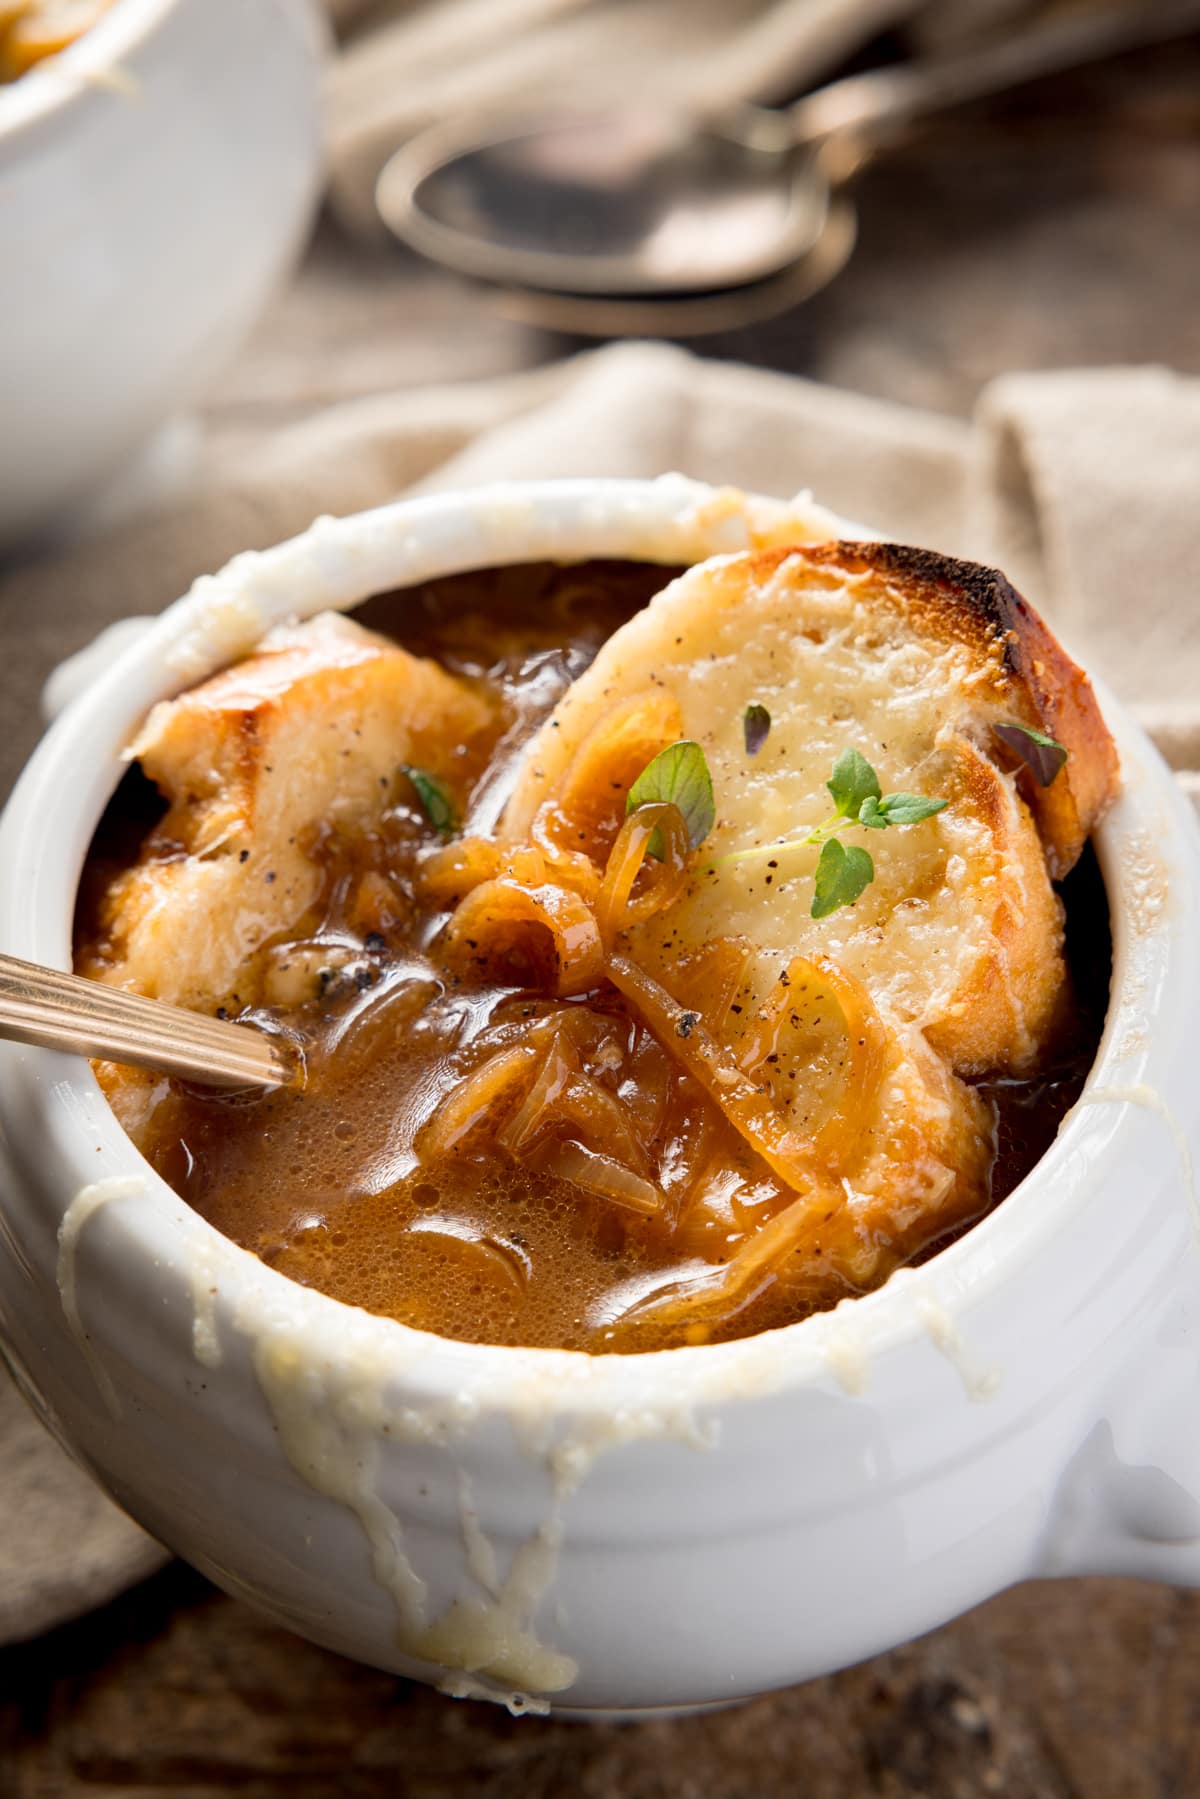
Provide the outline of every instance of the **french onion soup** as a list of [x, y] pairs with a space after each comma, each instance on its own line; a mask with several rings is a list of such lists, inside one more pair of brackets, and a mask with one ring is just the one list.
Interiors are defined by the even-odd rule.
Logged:
[[988, 1211], [1033, 1166], [1079, 1091], [1100, 1031], [1109, 973], [1104, 891], [1085, 841], [1116, 787], [1116, 759], [1087, 682], [1032, 611], [995, 572], [893, 545], [831, 544], [718, 558], [678, 574], [641, 564], [532, 565], [449, 578], [270, 631], [254, 654], [150, 712], [91, 850], [77, 907], [76, 968], [105, 981], [288, 1035], [303, 1055], [303, 1080], [268, 1096], [222, 1096], [111, 1063], [97, 1069], [115, 1112], [153, 1167], [214, 1226], [293, 1279], [413, 1326], [472, 1341], [628, 1352], [723, 1340], [789, 1323], [880, 1285], [898, 1265], [927, 1256]]

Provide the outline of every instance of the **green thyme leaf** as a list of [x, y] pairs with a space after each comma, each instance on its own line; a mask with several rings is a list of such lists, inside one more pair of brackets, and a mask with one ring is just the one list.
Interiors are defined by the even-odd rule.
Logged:
[[458, 823], [454, 804], [449, 794], [434, 778], [424, 771], [411, 765], [401, 765], [401, 772], [407, 776], [415, 791], [418, 799], [428, 821], [444, 839], [454, 835], [458, 827]]
[[748, 756], [755, 757], [765, 744], [771, 728], [771, 717], [767, 708], [760, 703], [754, 702], [746, 706], [743, 716], [743, 726], [745, 749]]
[[[879, 810], [884, 814], [886, 823], [901, 826], [915, 824], [935, 815], [947, 807], [949, 802], [944, 799], [935, 799], [913, 794], [899, 792], [886, 796], [879, 805]], [[860, 818], [860, 822], [869, 822], [864, 818]]]
[[874, 877], [874, 865], [869, 853], [855, 846], [846, 851], [837, 834], [855, 826], [878, 830], [916, 824], [937, 814], [949, 804], [948, 800], [900, 792], [883, 797], [875, 770], [856, 749], [843, 749], [826, 784], [838, 808], [835, 814], [806, 831], [725, 855], [710, 865], [709, 872], [729, 865], [777, 857], [790, 850], [805, 846], [823, 846], [817, 866], [812, 916], [817, 919], [856, 899]]
[[1034, 728], [1012, 721], [995, 724], [993, 729], [997, 737], [1026, 763], [1040, 787], [1048, 787], [1058, 775], [1068, 759], [1069, 750], [1051, 737]]
[[842, 907], [853, 903], [874, 879], [874, 864], [868, 852], [856, 846], [846, 848], [837, 838], [831, 838], [824, 844], [817, 864], [811, 914], [814, 919], [824, 918]]
[[[702, 747], [694, 740], [681, 740], [658, 753], [637, 778], [629, 790], [626, 803], [626, 815], [643, 805], [659, 802], [674, 804], [683, 816], [691, 849], [697, 848], [709, 834], [715, 821], [715, 806], [711, 776]], [[661, 860], [664, 849], [661, 834], [657, 829], [648, 846], [648, 852]]]
[[831, 776], [826, 785], [834, 801], [839, 817], [857, 819], [865, 801], [870, 798], [881, 799], [881, 788], [875, 770], [858, 750], [847, 747], [837, 758]]

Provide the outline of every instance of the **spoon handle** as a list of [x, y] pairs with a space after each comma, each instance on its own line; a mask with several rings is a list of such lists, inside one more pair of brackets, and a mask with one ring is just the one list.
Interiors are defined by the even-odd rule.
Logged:
[[926, 63], [914, 63], [866, 71], [812, 92], [787, 111], [786, 117], [795, 145], [816, 148], [828, 145], [849, 150], [851, 167], [891, 134], [893, 128], [971, 99], [998, 93], [1032, 79], [1085, 64], [1125, 50], [1182, 36], [1200, 28], [1200, 0], [1124, 0], [1117, 4], [1072, 13], [978, 50]]
[[160, 1001], [0, 954], [0, 1038], [120, 1062], [222, 1088], [276, 1088], [294, 1083], [299, 1069], [284, 1044], [250, 1027], [228, 1023]]

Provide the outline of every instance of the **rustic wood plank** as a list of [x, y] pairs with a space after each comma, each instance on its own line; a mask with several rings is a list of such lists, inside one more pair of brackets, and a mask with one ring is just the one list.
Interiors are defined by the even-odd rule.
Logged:
[[161, 1794], [176, 1799], [211, 1799], [234, 1790], [248, 1799], [272, 1799], [284, 1789], [320, 1799], [362, 1799], [385, 1792], [425, 1799], [474, 1790], [503, 1799], [546, 1799], [569, 1792], [596, 1799], [722, 1799], [802, 1793], [805, 1799], [843, 1799], [850, 1794], [949, 1799], [1153, 1799], [1196, 1792], [1200, 1596], [1110, 1579], [1049, 1583], [1018, 1588], [922, 1640], [843, 1673], [721, 1712], [670, 1722], [617, 1725], [514, 1719], [493, 1706], [457, 1702], [326, 1653], [270, 1626], [177, 1566], [98, 1614], [29, 1646], [0, 1653], [0, 1726], [0, 1790], [16, 1799], [68, 1792], [95, 1799]]

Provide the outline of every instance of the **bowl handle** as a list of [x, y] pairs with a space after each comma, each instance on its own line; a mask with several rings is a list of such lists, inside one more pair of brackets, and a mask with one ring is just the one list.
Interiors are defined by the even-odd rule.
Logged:
[[1200, 1303], [1181, 1299], [1122, 1378], [1059, 1483], [1038, 1571], [1045, 1574], [1116, 1574], [1200, 1588], [1200, 1400]]

